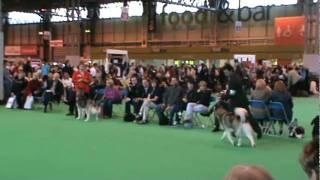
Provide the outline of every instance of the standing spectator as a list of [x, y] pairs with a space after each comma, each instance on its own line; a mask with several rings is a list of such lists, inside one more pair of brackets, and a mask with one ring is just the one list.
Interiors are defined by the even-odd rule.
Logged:
[[73, 69], [70, 64], [69, 60], [66, 60], [64, 64], [64, 68], [63, 66], [62, 71], [63, 75], [64, 73], [68, 73], [70, 77], [71, 77], [73, 73]]
[[64, 89], [64, 97], [65, 97], [64, 101], [69, 107], [69, 112], [65, 115], [69, 116], [71, 116], [75, 115], [76, 97], [76, 95], [73, 87], [74, 87], [73, 83], [68, 71], [64, 71], [62, 81], [61, 79]]
[[25, 74], [27, 77], [31, 75], [29, 74], [32, 74], [33, 70], [31, 64], [31, 58], [30, 60], [29, 58], [23, 66], [23, 70]]
[[92, 67], [90, 69], [90, 74], [94, 79], [96, 77], [97, 69], [97, 63], [94, 63]]
[[48, 76], [50, 71], [50, 66], [47, 61], [44, 61], [44, 64], [42, 65], [41, 72], [42, 76]]
[[4, 89], [4, 101], [6, 102], [9, 97], [10, 97], [11, 91], [13, 80], [11, 76], [9, 68], [10, 68], [7, 61], [4, 61], [4, 83], [3, 81]]
[[85, 65], [81, 64], [79, 66], [79, 70], [73, 73], [72, 79], [76, 92], [79, 92], [79, 90], [84, 90], [84, 92], [88, 95], [90, 92], [90, 84], [92, 80], [91, 76], [86, 70], [86, 69]]

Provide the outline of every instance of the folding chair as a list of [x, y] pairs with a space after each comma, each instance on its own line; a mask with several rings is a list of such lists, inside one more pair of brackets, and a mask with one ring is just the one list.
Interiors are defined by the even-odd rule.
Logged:
[[249, 103], [249, 108], [251, 113], [254, 120], [258, 121], [262, 129], [262, 131], [264, 134], [268, 134], [271, 130], [272, 126], [272, 122], [270, 120], [269, 116], [269, 111], [268, 107], [264, 101], [256, 100], [250, 100]]
[[283, 104], [279, 102], [270, 102], [268, 106], [270, 114], [269, 118], [272, 122], [272, 125], [275, 132], [274, 123], [274, 122], [279, 121], [285, 121], [286, 124], [289, 125], [291, 121], [292, 120], [289, 120], [285, 110]]
[[[214, 106], [217, 101], [217, 97], [213, 96], [211, 96], [210, 100], [210, 104], [208, 108], [209, 112], [205, 113], [195, 113], [194, 115], [194, 119], [195, 125], [199, 127], [204, 128], [208, 127], [209, 129], [210, 125], [212, 127], [214, 126], [214, 122], [212, 118], [211, 119], [212, 112], [211, 114], [211, 109], [215, 107]], [[202, 118], [204, 118], [205, 117], [209, 119], [209, 122], [203, 122]]]

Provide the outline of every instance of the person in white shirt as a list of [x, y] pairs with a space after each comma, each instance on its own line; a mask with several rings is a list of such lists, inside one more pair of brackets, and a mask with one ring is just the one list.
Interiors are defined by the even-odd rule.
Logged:
[[90, 69], [90, 73], [92, 77], [96, 77], [97, 69], [96, 71], [97, 65], [95, 62], [92, 67]]

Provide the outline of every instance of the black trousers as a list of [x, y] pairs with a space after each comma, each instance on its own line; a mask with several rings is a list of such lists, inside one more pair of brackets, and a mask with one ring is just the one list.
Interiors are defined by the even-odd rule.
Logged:
[[134, 109], [134, 113], [137, 114], [138, 114], [143, 102], [144, 101], [137, 101], [137, 102], [132, 100], [130, 101], [129, 101], [125, 103], [125, 112], [126, 114], [130, 114], [131, 112], [131, 107], [132, 105]]

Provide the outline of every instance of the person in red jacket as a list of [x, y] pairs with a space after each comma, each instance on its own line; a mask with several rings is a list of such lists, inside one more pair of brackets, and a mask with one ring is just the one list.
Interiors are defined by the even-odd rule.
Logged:
[[77, 92], [82, 89], [86, 93], [90, 93], [90, 84], [92, 80], [90, 73], [86, 71], [86, 69], [84, 65], [82, 64], [79, 65], [79, 70], [73, 73], [72, 80], [73, 81], [76, 92]]

